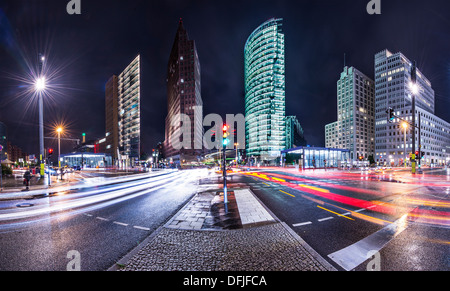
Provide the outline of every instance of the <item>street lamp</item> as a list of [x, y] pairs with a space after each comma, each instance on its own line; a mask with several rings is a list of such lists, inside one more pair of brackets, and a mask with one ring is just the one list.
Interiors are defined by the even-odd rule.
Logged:
[[417, 95], [419, 92], [419, 85], [418, 87], [417, 83], [410, 82], [409, 86], [412, 94]]
[[[411, 99], [412, 124], [412, 175], [416, 174], [416, 157], [415, 158], [416, 143], [415, 139], [416, 137], [415, 131], [416, 127], [416, 96], [419, 92], [419, 88], [417, 84], [417, 70], [416, 63], [415, 60], [412, 64], [411, 71], [411, 81], [409, 85], [412, 94]], [[420, 119], [420, 114], [419, 117]], [[420, 141], [420, 136], [419, 139]]]
[[404, 130], [404, 166], [406, 169], [406, 131], [408, 127], [408, 126], [407, 122], [403, 122], [402, 125], [402, 126]]
[[42, 179], [45, 175], [44, 162], [44, 137], [43, 114], [43, 95], [45, 91], [46, 87], [46, 79], [43, 75], [43, 71], [45, 59], [45, 57], [41, 55], [39, 56], [40, 68], [39, 77], [35, 81], [34, 85], [35, 91], [38, 95], [39, 111], [39, 133], [40, 155], [40, 175]]
[[46, 81], [45, 77], [40, 77], [35, 80], [35, 91], [39, 93], [45, 90], [46, 88]]

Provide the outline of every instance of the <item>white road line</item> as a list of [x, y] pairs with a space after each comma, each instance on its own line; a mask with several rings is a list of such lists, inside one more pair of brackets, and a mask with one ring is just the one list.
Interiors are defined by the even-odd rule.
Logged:
[[96, 219], [104, 221], [110, 221], [108, 219], [101, 217], [96, 217]]
[[334, 217], [326, 217], [328, 218], [318, 219], [319, 222], [323, 222], [324, 221], [334, 219]]
[[136, 229], [145, 230], [146, 231], [150, 231], [150, 229], [148, 228], [143, 227], [139, 226], [132, 226]]
[[408, 214], [406, 214], [398, 220], [375, 233], [347, 247], [327, 256], [346, 270], [349, 271], [355, 268], [371, 257], [376, 252], [378, 252], [393, 239], [408, 227], [408, 223], [406, 222]]
[[129, 224], [124, 223], [115, 221], [112, 223], [123, 226], [128, 226]]
[[313, 223], [309, 221], [307, 222], [295, 224], [293, 224], [293, 227], [298, 227], [312, 224]]

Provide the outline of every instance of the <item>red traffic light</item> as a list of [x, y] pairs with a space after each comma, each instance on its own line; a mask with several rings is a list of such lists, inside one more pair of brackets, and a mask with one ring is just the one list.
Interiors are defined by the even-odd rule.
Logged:
[[225, 124], [223, 127], [223, 131], [225, 132], [228, 131], [229, 127], [229, 126]]
[[417, 158], [419, 155], [419, 151], [416, 151], [415, 154]]
[[50, 148], [48, 151], [48, 152], [50, 155], [53, 154], [54, 150]]

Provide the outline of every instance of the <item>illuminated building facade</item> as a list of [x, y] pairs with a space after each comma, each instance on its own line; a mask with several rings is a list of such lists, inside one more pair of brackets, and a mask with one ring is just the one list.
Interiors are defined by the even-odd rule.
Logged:
[[[376, 155], [375, 160], [378, 164], [394, 166], [410, 165], [409, 154], [419, 150], [419, 143], [424, 154], [421, 165], [441, 165], [450, 163], [450, 124], [435, 115], [435, 93], [430, 82], [421, 71], [417, 68], [417, 92], [415, 92], [416, 108], [415, 112], [417, 125], [420, 117], [420, 141], [419, 137], [419, 129], [416, 127], [416, 150], [412, 150], [412, 128], [409, 124], [405, 130], [402, 119], [412, 123], [412, 99], [411, 72], [412, 62], [401, 52], [393, 53], [386, 49], [375, 55], [375, 149]], [[399, 117], [389, 123], [386, 111], [389, 107], [393, 109], [395, 115]]]
[[325, 126], [325, 132], [326, 148], [346, 149], [350, 151], [349, 157], [353, 164], [360, 162], [368, 162], [369, 158], [374, 155], [375, 140], [374, 123], [374, 81], [353, 67], [345, 67], [337, 84], [337, 107], [338, 121]]
[[115, 160], [119, 162], [118, 166], [133, 166], [139, 161], [140, 155], [140, 87], [140, 56], [138, 55], [126, 68], [120, 75], [111, 77], [106, 84], [105, 89], [106, 121], [106, 153], [110, 154]]
[[245, 60], [245, 105], [246, 127], [246, 151], [247, 157], [252, 157], [259, 161], [271, 161], [280, 156], [280, 152], [285, 149], [286, 145], [285, 98], [285, 43], [284, 34], [282, 31], [282, 19], [277, 19], [273, 18], [265, 22], [256, 29], [249, 37], [245, 45], [244, 54]]
[[[201, 95], [201, 69], [195, 41], [190, 39], [181, 19], [180, 21], [173, 45], [168, 64], [167, 77], [167, 105], [168, 111], [166, 119], [164, 150], [164, 156], [168, 162], [178, 165], [197, 163], [200, 159], [203, 152], [203, 103]], [[189, 124], [190, 132], [180, 132], [187, 127], [182, 128], [181, 115], [189, 119]], [[189, 138], [189, 145], [178, 146], [180, 141], [180, 136], [184, 139]]]

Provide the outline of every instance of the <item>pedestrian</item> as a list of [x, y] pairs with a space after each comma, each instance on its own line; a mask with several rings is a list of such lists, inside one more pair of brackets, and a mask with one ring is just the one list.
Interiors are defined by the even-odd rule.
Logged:
[[29, 183], [31, 179], [31, 176], [30, 171], [26, 171], [23, 177], [24, 179], [24, 184], [26, 187], [26, 191], [30, 190], [29, 189]]

